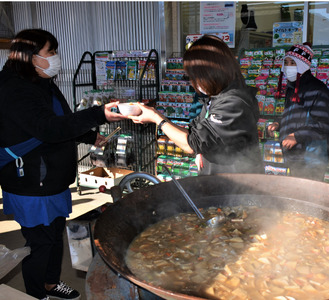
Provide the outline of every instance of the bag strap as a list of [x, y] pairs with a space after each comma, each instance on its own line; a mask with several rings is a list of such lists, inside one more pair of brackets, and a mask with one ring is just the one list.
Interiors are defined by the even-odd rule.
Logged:
[[17, 173], [18, 177], [22, 177], [24, 176], [24, 172], [23, 167], [24, 163], [22, 157], [19, 157], [15, 154], [8, 148], [4, 148], [7, 153], [15, 159], [16, 163]]
[[[12, 146], [10, 146], [15, 148], [14, 151], [20, 154], [16, 155], [9, 147], [3, 148], [1, 148], [2, 152], [4, 149], [15, 161], [16, 159], [16, 166], [18, 169], [22, 169], [24, 163], [23, 162], [22, 156], [26, 154], [38, 146], [43, 143], [41, 141], [35, 138], [30, 138], [30, 139], [18, 144]], [[54, 90], [52, 89], [53, 110], [57, 116], [61, 116], [64, 115], [64, 112], [61, 104], [59, 100], [56, 96]], [[1, 157], [2, 158], [1, 160], [0, 169], [5, 165], [11, 161], [13, 161], [8, 157]], [[0, 88], [1, 90], [1, 85]]]

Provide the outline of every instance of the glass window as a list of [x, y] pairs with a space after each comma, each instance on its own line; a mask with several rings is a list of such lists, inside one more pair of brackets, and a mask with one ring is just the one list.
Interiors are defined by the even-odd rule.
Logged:
[[14, 37], [14, 30], [12, 12], [12, 4], [9, 2], [0, 2], [0, 12], [1, 10], [0, 19], [0, 39], [5, 38], [10, 38]]
[[[304, 14], [304, 1], [251, 1], [238, 1], [236, 4], [236, 24], [235, 47], [233, 50], [237, 56], [242, 49], [266, 47], [273, 47], [273, 23], [282, 22], [303, 22]], [[186, 36], [190, 34], [200, 34], [200, 2], [193, 2], [187, 1], [185, 2], [180, 2], [180, 29], [180, 49], [185, 49], [185, 44]], [[314, 17], [319, 15], [328, 16], [328, 2], [310, 4], [310, 15], [313, 14], [312, 19], [313, 28], [318, 27], [319, 19]], [[302, 42], [302, 33], [300, 31], [299, 40], [292, 42]], [[325, 25], [327, 34], [329, 30], [329, 25]], [[167, 19], [167, 22], [173, 22], [174, 20]], [[314, 11], [317, 9], [321, 9], [321, 11]]]
[[186, 36], [192, 34], [199, 34], [200, 32], [200, 2], [192, 2], [189, 1], [185, 2], [181, 2], [181, 7], [180, 11], [181, 13], [181, 17], [182, 41], [185, 47]]
[[[303, 26], [304, 2], [273, 1], [269, 2], [238, 1], [236, 7], [236, 46], [235, 51], [236, 55], [239, 55], [243, 49], [258, 48], [263, 48], [297, 43], [301, 43], [303, 38], [302, 31]], [[273, 30], [282, 22], [287, 22], [287, 28], [280, 27], [280, 34], [274, 35]], [[294, 26], [293, 30], [297, 30], [293, 35], [291, 26]], [[283, 33], [283, 29], [287, 31], [287, 33]]]
[[309, 12], [308, 33], [307, 40], [311, 42], [314, 46], [317, 45], [329, 45], [329, 2], [309, 2]]

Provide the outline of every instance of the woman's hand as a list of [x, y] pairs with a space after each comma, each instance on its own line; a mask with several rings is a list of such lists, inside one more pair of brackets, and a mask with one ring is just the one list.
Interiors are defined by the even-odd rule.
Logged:
[[128, 118], [132, 120], [135, 123], [142, 123], [140, 124], [146, 123], [150, 123], [150, 122], [154, 123], [159, 124], [164, 118], [155, 108], [147, 106], [145, 106], [139, 103], [135, 104], [137, 105], [141, 108], [142, 112], [139, 116], [128, 116]]
[[117, 107], [117, 106], [119, 102], [113, 102], [111, 103], [105, 104], [104, 109], [105, 116], [108, 122], [120, 121], [124, 119], [127, 119], [127, 117], [122, 115], [122, 114], [111, 112], [111, 110], [113, 107]]
[[267, 133], [268, 133], [270, 137], [274, 137], [274, 131], [277, 131], [279, 128], [279, 123], [277, 122], [273, 122], [272, 124], [268, 125], [267, 129]]
[[168, 121], [165, 122], [161, 129], [165, 135], [175, 143], [175, 144], [186, 152], [191, 154], [194, 152], [189, 145], [187, 139], [188, 134], [188, 130], [184, 128], [174, 124], [168, 120], [159, 112], [155, 109], [151, 107], [143, 105], [139, 103], [137, 104], [143, 112], [138, 116], [127, 116], [135, 123], [140, 123], [140, 124], [153, 122], [158, 125], [164, 120]]
[[97, 134], [96, 140], [94, 144], [97, 148], [98, 147], [105, 146], [103, 145], [106, 139], [104, 138], [106, 137], [98, 133]]
[[282, 142], [282, 147], [287, 149], [291, 149], [293, 147], [297, 144], [297, 142], [295, 138], [294, 133], [292, 133], [288, 135]]

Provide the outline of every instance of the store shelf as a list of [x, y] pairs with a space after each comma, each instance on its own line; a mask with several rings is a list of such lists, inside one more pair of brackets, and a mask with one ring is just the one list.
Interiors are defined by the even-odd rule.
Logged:
[[[159, 60], [157, 51], [154, 49], [149, 50], [107, 51], [85, 52], [82, 56], [73, 80], [73, 92], [75, 109], [76, 111], [90, 106], [104, 104], [108, 102], [117, 101], [127, 102], [132, 101], [138, 101], [146, 104], [153, 105], [158, 101], [158, 95], [160, 86], [159, 81]], [[156, 124], [135, 124], [130, 119], [118, 122], [112, 122], [108, 124], [100, 126], [97, 130], [102, 134], [107, 135], [114, 131], [117, 127], [121, 128], [120, 132], [108, 143], [102, 155], [110, 158], [104, 159], [105, 167], [117, 167], [124, 168], [135, 171], [143, 171], [151, 174], [155, 174], [156, 166]], [[78, 144], [77, 148], [79, 160], [78, 165], [79, 173], [95, 167], [89, 158], [88, 153], [90, 145]], [[128, 136], [129, 145], [120, 148], [120, 152], [124, 151], [124, 155], [119, 160], [118, 143], [118, 139]]]

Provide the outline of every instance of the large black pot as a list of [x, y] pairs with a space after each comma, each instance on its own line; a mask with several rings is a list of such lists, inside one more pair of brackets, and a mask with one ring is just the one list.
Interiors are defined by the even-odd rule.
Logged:
[[[329, 184], [298, 178], [248, 174], [220, 174], [222, 175], [191, 177], [180, 180], [181, 184], [199, 208], [206, 208], [212, 205], [222, 206], [251, 205], [256, 205], [264, 207], [275, 207], [281, 209], [298, 211], [324, 219], [329, 219]], [[95, 244], [101, 256], [109, 266], [125, 278], [159, 296], [166, 299], [202, 299], [191, 295], [176, 293], [152, 285], [135, 277], [128, 268], [125, 262], [126, 250], [133, 239], [148, 226], [165, 218], [181, 212], [189, 212], [193, 211], [179, 192], [173, 182], [159, 184], [142, 189], [128, 195], [108, 208], [99, 218], [95, 224], [94, 237]]]

